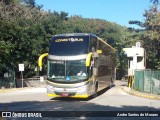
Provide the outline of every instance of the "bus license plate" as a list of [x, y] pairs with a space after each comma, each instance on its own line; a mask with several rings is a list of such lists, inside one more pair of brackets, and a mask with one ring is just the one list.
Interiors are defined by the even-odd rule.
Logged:
[[61, 96], [64, 97], [68, 97], [70, 95], [67, 93], [62, 93]]

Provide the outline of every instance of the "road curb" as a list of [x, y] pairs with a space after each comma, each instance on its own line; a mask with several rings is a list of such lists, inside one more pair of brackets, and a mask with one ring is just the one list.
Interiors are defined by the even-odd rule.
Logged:
[[11, 92], [20, 90], [31, 89], [35, 87], [25, 87], [23, 88], [9, 88], [5, 89], [4, 87], [4, 89], [0, 89], [0, 93]]
[[137, 91], [134, 90], [125, 86], [126, 87], [122, 87], [122, 89], [123, 91], [128, 93], [129, 94], [140, 97], [152, 99], [156, 100], [160, 100], [160, 95], [157, 95], [146, 93], [141, 92]]

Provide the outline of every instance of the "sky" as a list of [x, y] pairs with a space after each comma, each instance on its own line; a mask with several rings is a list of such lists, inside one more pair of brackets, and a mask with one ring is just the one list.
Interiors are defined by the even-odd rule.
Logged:
[[151, 2], [150, 4], [150, 0], [35, 0], [37, 5], [43, 5], [43, 9], [46, 10], [56, 11], [59, 12], [63, 11], [67, 13], [68, 13], [69, 18], [71, 16], [78, 15], [83, 17], [84, 18], [96, 18], [105, 20], [119, 24], [123, 26], [132, 27], [139, 27], [137, 26], [128, 24], [128, 21], [132, 20], [136, 20], [141, 21], [143, 22], [145, 18], [143, 16], [144, 12], [149, 9], [152, 4]]

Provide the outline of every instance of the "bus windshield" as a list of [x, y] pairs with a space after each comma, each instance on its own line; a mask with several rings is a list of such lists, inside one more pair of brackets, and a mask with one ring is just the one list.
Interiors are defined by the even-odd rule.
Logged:
[[79, 82], [88, 78], [87, 72], [87, 68], [85, 64], [85, 60], [68, 61], [58, 61], [48, 60], [48, 79], [52, 81], [59, 82]]

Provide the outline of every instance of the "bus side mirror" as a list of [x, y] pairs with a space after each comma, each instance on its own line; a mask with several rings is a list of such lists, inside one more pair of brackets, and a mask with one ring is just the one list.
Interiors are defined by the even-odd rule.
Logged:
[[102, 53], [102, 50], [97, 50], [97, 51], [92, 53], [92, 57], [95, 58], [100, 56], [98, 55]]
[[97, 76], [97, 72], [98, 72], [97, 68], [93, 68], [93, 75], [96, 76]]
[[100, 55], [102, 52], [102, 50], [97, 50], [97, 51]]

